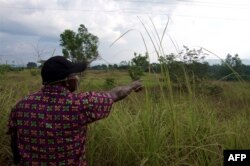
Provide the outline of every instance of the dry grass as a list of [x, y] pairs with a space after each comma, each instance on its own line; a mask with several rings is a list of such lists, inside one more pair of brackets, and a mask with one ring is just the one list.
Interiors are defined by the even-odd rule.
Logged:
[[[213, 83], [223, 87], [223, 94], [216, 96], [207, 95], [184, 91], [181, 89], [173, 89], [172, 100], [169, 97], [169, 88], [158, 84], [167, 84], [157, 80], [158, 75], [148, 74], [143, 77], [145, 85], [144, 91], [137, 94], [133, 94], [126, 99], [115, 104], [110, 117], [89, 126], [88, 159], [91, 165], [157, 165], [222, 165], [223, 157], [223, 149], [250, 149], [250, 131], [249, 127], [250, 123], [249, 106], [250, 96], [249, 98], [250, 85], [247, 83], [227, 82], [215, 82]], [[8, 73], [1, 78], [0, 85], [0, 114], [2, 119], [0, 123], [0, 163], [10, 163], [11, 156], [9, 144], [9, 138], [6, 134], [6, 127], [9, 114], [11, 107], [22, 97], [41, 88], [39, 75], [32, 77], [29, 71], [15, 73]], [[90, 89], [99, 90], [103, 89], [106, 78], [114, 78], [119, 85], [129, 82], [130, 80], [126, 72], [112, 71], [89, 71], [83, 76], [80, 91], [85, 91]]]

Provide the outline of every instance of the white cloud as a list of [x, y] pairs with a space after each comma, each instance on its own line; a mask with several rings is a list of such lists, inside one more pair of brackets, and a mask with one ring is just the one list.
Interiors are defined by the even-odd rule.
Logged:
[[[138, 1], [134, 3], [128, 1], [114, 0], [70, 0], [72, 1], [64, 0], [18, 0], [0, 0], [0, 32], [1, 52], [7, 52], [13, 56], [16, 56], [25, 54], [24, 61], [27, 56], [32, 58], [33, 50], [28, 46], [31, 41], [34, 43], [40, 41], [42, 47], [48, 47], [48, 50], [57, 49], [57, 53], [60, 53], [59, 40], [59, 35], [66, 29], [71, 29], [76, 31], [80, 24], [84, 24], [90, 32], [98, 36], [100, 40], [100, 52], [103, 57], [111, 62], [118, 62], [122, 60], [130, 60], [133, 56], [133, 52], [137, 52], [144, 53], [146, 50], [139, 32], [143, 34], [153, 61], [157, 59], [153, 46], [145, 30], [137, 17], [138, 16], [147, 27], [153, 39], [157, 37], [155, 33], [149, 17], [152, 19], [159, 35], [161, 36], [169, 15], [171, 20], [169, 23], [163, 44], [165, 53], [175, 52], [175, 48], [167, 35], [171, 35], [176, 41], [181, 48], [182, 45], [193, 46], [202, 46], [224, 57], [228, 53], [239, 53], [240, 57], [248, 58], [250, 54], [248, 47], [250, 40], [248, 33], [250, 26], [249, 22], [250, 18], [250, 4], [247, 0], [231, 1], [196, 1], [176, 0], [160, 1], [146, 0], [142, 2]], [[125, 32], [131, 29], [135, 29], [124, 36], [110, 48], [110, 44]], [[49, 52], [45, 57], [50, 56]], [[18, 40], [12, 40], [13, 38]]]
[[[243, 9], [240, 5], [244, 1], [224, 1], [220, 3], [216, 1], [216, 2], [199, 3], [199, 6], [185, 6], [179, 6], [175, 11], [173, 18], [173, 24], [171, 29], [171, 33], [176, 36], [178, 43], [192, 46], [202, 46], [217, 54], [222, 58], [224, 58], [228, 52], [232, 54], [238, 53], [241, 57], [245, 58], [249, 58], [250, 51], [245, 51], [249, 49], [245, 43], [249, 43], [250, 38], [247, 32], [250, 27], [249, 19], [248, 17], [250, 13], [246, 10], [247, 8]], [[250, 7], [248, 2], [248, 9]]]

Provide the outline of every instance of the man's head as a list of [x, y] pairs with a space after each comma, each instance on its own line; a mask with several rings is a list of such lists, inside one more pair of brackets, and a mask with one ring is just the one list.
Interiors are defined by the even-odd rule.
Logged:
[[76, 88], [78, 79], [79, 79], [76, 75], [76, 73], [80, 73], [84, 71], [87, 67], [87, 64], [85, 63], [74, 63], [62, 56], [56, 56], [52, 57], [45, 62], [42, 68], [41, 73], [43, 84], [44, 85], [58, 83], [64, 83], [64, 84], [70, 91], [74, 91]]

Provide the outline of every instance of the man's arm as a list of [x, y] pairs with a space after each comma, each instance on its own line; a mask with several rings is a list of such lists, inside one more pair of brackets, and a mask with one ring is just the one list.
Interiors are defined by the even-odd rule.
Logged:
[[143, 86], [142, 85], [140, 81], [135, 81], [130, 84], [125, 86], [120, 86], [113, 89], [109, 91], [97, 93], [95, 92], [91, 92], [81, 93], [79, 97], [80, 98], [81, 98], [83, 111], [82, 110], [82, 114], [85, 116], [80, 116], [80, 122], [84, 125], [88, 123], [91, 123], [97, 120], [102, 119], [108, 116], [110, 112], [113, 102], [119, 101], [127, 96], [133, 91], [137, 92], [141, 90]]
[[141, 82], [142, 81], [135, 81], [131, 83], [131, 84], [123, 86], [116, 87], [109, 91], [108, 92], [111, 96], [114, 102], [118, 101], [125, 98], [126, 97], [133, 91], [137, 92], [141, 90], [143, 86]]

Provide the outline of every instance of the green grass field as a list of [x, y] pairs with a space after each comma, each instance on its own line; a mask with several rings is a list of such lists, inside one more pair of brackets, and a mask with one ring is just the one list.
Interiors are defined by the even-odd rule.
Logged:
[[[143, 91], [138, 93], [134, 93], [124, 100], [113, 104], [112, 112], [108, 118], [89, 125], [87, 153], [89, 164], [95, 166], [142, 166], [181, 165], [200, 166], [207, 165], [216, 166], [223, 165], [223, 149], [250, 149], [250, 87], [250, 83], [230, 82], [209, 82], [209, 83], [220, 87], [224, 90], [220, 94], [210, 93], [204, 93], [197, 91], [197, 87], [189, 84], [184, 88], [177, 88], [169, 82], [159, 82], [161, 76], [154, 74], [146, 74], [142, 79], [144, 83], [145, 87]], [[12, 106], [20, 99], [28, 94], [38, 90], [42, 87], [39, 72], [32, 73], [28, 70], [17, 72], [10, 72], [0, 77], [0, 165], [11, 165], [10, 137], [6, 134], [8, 117]], [[80, 84], [79, 91], [102, 90], [110, 88], [105, 82], [106, 78], [113, 78], [115, 85], [121, 85], [131, 82], [127, 72], [113, 71], [88, 71], [82, 77]]]

